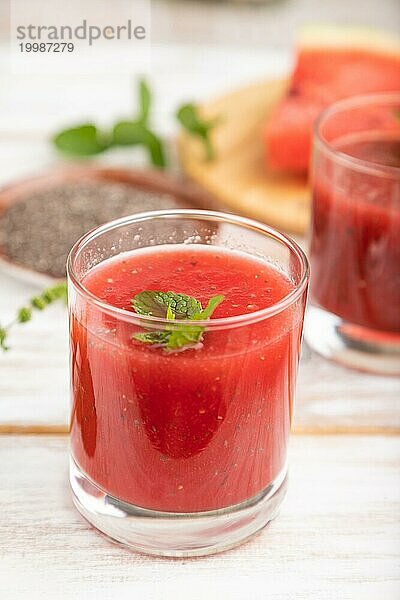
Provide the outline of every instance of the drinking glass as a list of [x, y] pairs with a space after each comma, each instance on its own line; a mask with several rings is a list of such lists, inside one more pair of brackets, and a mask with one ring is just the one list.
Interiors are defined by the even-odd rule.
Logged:
[[[72, 404], [70, 481], [76, 507], [89, 522], [112, 538], [143, 552], [167, 556], [191, 556], [217, 552], [236, 545], [263, 527], [275, 516], [285, 494], [287, 471], [287, 450], [308, 283], [308, 263], [303, 251], [286, 236], [265, 225], [237, 216], [208, 211], [175, 209], [144, 213], [115, 221], [88, 233], [73, 247], [68, 260]], [[291, 280], [291, 291], [275, 304], [251, 313], [196, 322], [208, 332], [203, 347], [185, 352], [171, 353], [132, 342], [132, 336], [139, 328], [146, 331], [163, 329], [170, 320], [138, 314], [109, 305], [91, 293], [85, 285], [85, 276], [99, 264], [123, 253], [133, 253], [148, 248], [157, 253], [170, 244], [185, 247], [195, 245], [221, 252], [221, 261], [230, 250], [266, 263]], [[175, 327], [188, 322], [175, 320]]]
[[305, 337], [310, 346], [324, 356], [344, 365], [371, 372], [396, 375], [400, 374], [400, 93], [385, 93], [356, 97], [335, 103], [322, 113], [315, 128], [312, 176], [313, 195], [311, 233], [311, 306], [306, 320]]

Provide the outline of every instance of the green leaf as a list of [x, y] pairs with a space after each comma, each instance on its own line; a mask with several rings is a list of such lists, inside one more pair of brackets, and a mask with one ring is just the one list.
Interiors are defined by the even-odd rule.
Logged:
[[17, 316], [17, 321], [20, 323], [24, 323], [30, 321], [32, 316], [32, 310], [28, 307], [23, 307], [18, 311]]
[[135, 295], [131, 302], [132, 307], [137, 314], [159, 317], [165, 318], [168, 305], [164, 302], [164, 298], [156, 291], [147, 290]]
[[179, 108], [177, 112], [177, 116], [178, 120], [181, 124], [189, 133], [198, 135], [203, 137], [207, 134], [208, 130], [207, 123], [200, 118], [197, 107], [193, 104], [185, 104]]
[[42, 297], [46, 300], [47, 304], [57, 300], [63, 300], [66, 305], [67, 301], [67, 283], [63, 281], [53, 286], [46, 289], [42, 292]]
[[202, 310], [201, 303], [196, 299], [184, 294], [178, 294], [172, 291], [166, 292], [149, 290], [145, 290], [135, 296], [132, 300], [132, 308], [140, 314], [166, 318], [168, 306], [170, 307], [175, 315], [178, 319], [192, 318], [194, 315]]
[[145, 125], [147, 125], [151, 106], [152, 99], [151, 96], [151, 92], [145, 80], [139, 80], [139, 99], [140, 113], [139, 120]]
[[118, 145], [136, 145], [141, 144], [144, 138], [144, 134], [143, 133], [144, 127], [142, 123], [135, 121], [121, 121], [116, 123], [113, 129], [113, 144]]
[[162, 141], [140, 121], [120, 121], [113, 127], [113, 144], [118, 145], [142, 145], [147, 149], [152, 165], [162, 168], [166, 166], [165, 154]]
[[36, 297], [32, 297], [30, 302], [33, 307], [39, 310], [44, 310], [48, 303], [46, 299], [45, 299], [41, 296], [34, 296]]
[[152, 332], [142, 333], [138, 333], [133, 336], [133, 340], [134, 339], [143, 343], [150, 344], [165, 344], [168, 340], [169, 332], [165, 331], [154, 331]]
[[6, 328], [0, 327], [0, 348], [4, 351], [8, 351], [9, 349], [10, 348], [6, 345], [6, 341], [8, 333]]
[[198, 109], [194, 104], [189, 103], [182, 106], [177, 111], [176, 116], [181, 125], [188, 133], [201, 139], [204, 143], [206, 155], [206, 160], [213, 160], [215, 157], [215, 152], [212, 144], [210, 135], [213, 128], [220, 122], [219, 118], [211, 120], [203, 120], [199, 114]]
[[53, 142], [57, 149], [64, 153], [76, 156], [89, 156], [98, 154], [107, 149], [110, 145], [110, 140], [107, 139], [107, 136], [101, 133], [94, 124], [84, 124], [60, 132], [53, 137]]
[[160, 292], [160, 295], [164, 298], [164, 302], [168, 302], [168, 304], [171, 308], [178, 319], [191, 319], [197, 312], [202, 310], [201, 303], [195, 298], [184, 294], [172, 292]]
[[206, 308], [199, 313], [199, 314], [194, 316], [193, 318], [197, 320], [205, 320], [211, 317], [217, 306], [223, 302], [225, 298], [223, 295], [219, 295], [212, 297], [208, 302]]

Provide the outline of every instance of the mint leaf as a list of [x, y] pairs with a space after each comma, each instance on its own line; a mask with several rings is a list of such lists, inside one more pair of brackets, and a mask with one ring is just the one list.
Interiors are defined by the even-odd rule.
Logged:
[[217, 307], [225, 298], [223, 295], [219, 295], [212, 297], [208, 302], [206, 308], [199, 313], [193, 317], [193, 319], [200, 320], [205, 320], [211, 317], [213, 313]]
[[146, 315], [165, 318], [168, 303], [165, 303], [163, 298], [159, 292], [146, 290], [136, 295], [131, 301], [131, 305], [135, 312], [142, 315]]
[[105, 134], [100, 132], [94, 124], [83, 124], [63, 131], [54, 136], [53, 142], [57, 149], [64, 153], [77, 156], [88, 156], [98, 154], [104, 151], [110, 146], [110, 142]]
[[145, 80], [139, 80], [139, 97], [140, 115], [138, 119], [144, 124], [147, 124], [151, 106], [151, 92]]
[[161, 293], [164, 297], [165, 301], [168, 301], [169, 305], [178, 319], [191, 319], [198, 311], [202, 309], [201, 303], [196, 299], [187, 295], [172, 292], [168, 292], [164, 295], [161, 291]]
[[183, 323], [172, 323], [166, 326], [165, 330], [146, 333], [140, 333], [133, 336], [133, 338], [144, 343], [159, 344], [170, 350], [193, 346], [201, 341], [205, 328], [189, 322], [209, 319], [215, 309], [224, 299], [223, 295], [215, 296], [209, 300], [205, 309], [203, 309], [200, 302], [196, 299], [187, 295], [171, 292], [151, 291], [147, 290], [135, 296], [132, 300], [132, 307], [138, 314], [163, 317], [173, 322], [177, 319], [189, 321], [187, 325]]
[[18, 310], [17, 315], [17, 319], [16, 319], [18, 323], [24, 323], [30, 321], [32, 317], [32, 311], [30, 307], [23, 307]]
[[166, 318], [167, 314], [167, 308], [171, 307], [177, 319], [191, 318], [203, 309], [200, 302], [196, 299], [184, 294], [178, 294], [171, 291], [167, 292], [146, 290], [134, 296], [132, 300], [132, 308], [139, 314], [147, 315]]
[[204, 144], [206, 156], [206, 160], [210, 161], [215, 158], [215, 151], [211, 141], [210, 135], [213, 128], [219, 123], [220, 119], [206, 120], [202, 119], [199, 114], [198, 109], [194, 104], [185, 104], [178, 109], [176, 116], [181, 125], [188, 133], [201, 139]]
[[4, 351], [10, 350], [6, 343], [8, 332], [6, 328], [2, 327], [0, 327], [0, 348]]
[[138, 145], [142, 143], [143, 135], [143, 131], [144, 127], [142, 123], [136, 121], [132, 121], [124, 120], [116, 123], [113, 128], [113, 144], [122, 146], [129, 145]]
[[148, 129], [146, 125], [139, 121], [120, 121], [113, 127], [113, 145], [141, 145], [145, 147], [149, 154], [150, 159], [153, 165], [162, 168], [166, 166], [166, 161], [164, 148], [161, 139]]
[[169, 332], [165, 331], [152, 331], [154, 332], [139, 333], [135, 334], [132, 338], [143, 343], [152, 344], [165, 344], [168, 340]]

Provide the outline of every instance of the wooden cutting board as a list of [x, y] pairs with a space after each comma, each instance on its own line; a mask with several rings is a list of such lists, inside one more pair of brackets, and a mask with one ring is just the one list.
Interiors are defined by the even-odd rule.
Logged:
[[262, 128], [273, 108], [284, 92], [287, 84], [286, 80], [277, 80], [257, 84], [227, 94], [201, 106], [201, 112], [206, 117], [221, 117], [221, 123], [215, 128], [213, 140], [217, 153], [217, 158], [212, 162], [205, 162], [204, 157], [204, 149], [200, 141], [182, 132], [179, 141], [179, 152], [182, 165], [186, 173], [227, 207], [234, 211], [289, 231], [302, 234], [307, 230], [310, 210], [310, 196], [306, 177], [277, 174], [267, 169], [262, 138]]

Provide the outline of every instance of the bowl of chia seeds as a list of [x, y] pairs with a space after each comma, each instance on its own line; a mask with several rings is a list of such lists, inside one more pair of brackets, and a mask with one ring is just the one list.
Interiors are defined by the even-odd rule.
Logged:
[[106, 222], [117, 218], [144, 211], [174, 208], [216, 208], [213, 199], [193, 184], [157, 171], [104, 168], [85, 165], [52, 170], [44, 175], [14, 183], [0, 190], [0, 266], [26, 280], [43, 282], [64, 277], [66, 260], [70, 248], [85, 232]]

